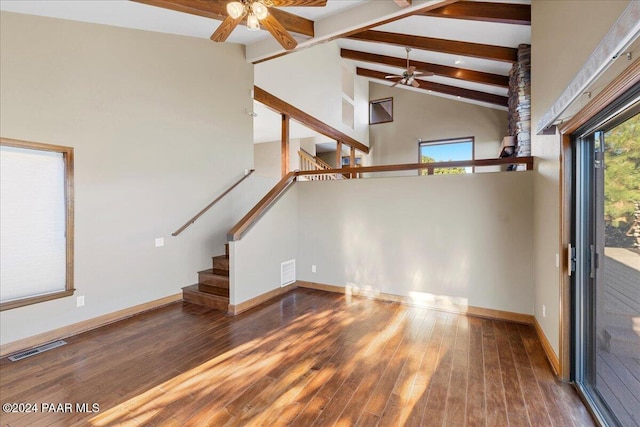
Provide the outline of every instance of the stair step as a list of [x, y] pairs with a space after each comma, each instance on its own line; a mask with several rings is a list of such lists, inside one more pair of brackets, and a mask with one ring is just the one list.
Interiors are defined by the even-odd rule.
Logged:
[[212, 258], [212, 262], [213, 272], [216, 274], [229, 276], [229, 259], [224, 256], [217, 256]]
[[227, 289], [217, 287], [208, 285], [198, 284], [198, 290], [205, 293], [222, 297], [229, 298], [229, 290]]
[[629, 357], [638, 358], [640, 354], [640, 332], [635, 331], [631, 328], [608, 327], [603, 331], [605, 347], [609, 352], [622, 357]]
[[216, 274], [213, 269], [209, 269], [202, 271], [198, 272], [198, 283], [204, 285], [225, 289], [229, 290], [229, 279], [228, 274], [226, 275]]
[[229, 298], [199, 291], [198, 288], [198, 284], [194, 284], [183, 288], [183, 301], [219, 310], [226, 311], [228, 310]]

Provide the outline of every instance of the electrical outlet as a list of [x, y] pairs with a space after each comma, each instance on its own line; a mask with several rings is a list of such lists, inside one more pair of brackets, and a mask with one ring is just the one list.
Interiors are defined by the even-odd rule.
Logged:
[[542, 305], [542, 313], [544, 319], [546, 316], [546, 306], [544, 305]]
[[83, 296], [78, 296], [77, 299], [77, 307], [81, 307], [85, 305], [85, 297]]
[[311, 271], [312, 273], [316, 273], [316, 265], [312, 265], [311, 267]]
[[155, 247], [160, 247], [164, 246], [164, 238], [160, 237], [155, 239]]

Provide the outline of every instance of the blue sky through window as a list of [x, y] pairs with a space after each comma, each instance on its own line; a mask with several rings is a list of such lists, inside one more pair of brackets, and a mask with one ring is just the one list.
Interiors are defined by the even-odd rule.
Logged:
[[466, 141], [464, 142], [438, 144], [423, 144], [420, 148], [420, 155], [430, 157], [434, 159], [434, 161], [438, 162], [454, 160], [471, 160], [473, 157], [473, 145], [471, 141]]

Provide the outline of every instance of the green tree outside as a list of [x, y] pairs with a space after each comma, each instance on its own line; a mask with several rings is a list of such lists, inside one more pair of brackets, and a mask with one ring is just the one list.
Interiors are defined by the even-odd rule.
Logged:
[[605, 134], [605, 186], [604, 190], [605, 202], [604, 210], [607, 246], [632, 247], [633, 239], [626, 235], [634, 220], [634, 202], [640, 202], [640, 115], [636, 115]]
[[[463, 167], [454, 167], [452, 168], [439, 168], [434, 170], [434, 174], [466, 174], [466, 169]], [[427, 156], [421, 156], [421, 163], [431, 163], [436, 162], [434, 158]], [[425, 169], [420, 170], [420, 175], [428, 175], [428, 171]]]

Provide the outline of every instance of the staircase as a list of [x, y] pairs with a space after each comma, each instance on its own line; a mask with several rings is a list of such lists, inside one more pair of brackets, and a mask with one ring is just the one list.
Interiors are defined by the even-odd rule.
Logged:
[[212, 257], [212, 268], [198, 272], [198, 283], [182, 288], [183, 292], [183, 301], [224, 311], [228, 311], [229, 297], [229, 263], [228, 244], [225, 244], [225, 255]]

